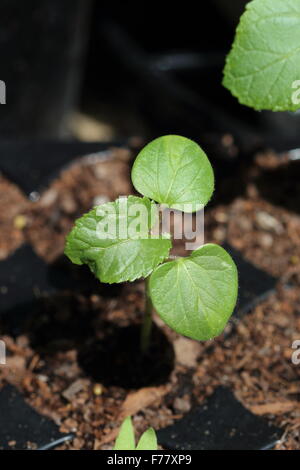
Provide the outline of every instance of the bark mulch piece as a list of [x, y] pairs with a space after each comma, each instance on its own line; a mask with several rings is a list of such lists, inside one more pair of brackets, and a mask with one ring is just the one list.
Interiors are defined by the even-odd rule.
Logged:
[[234, 396], [230, 390], [224, 387], [218, 387], [210, 398], [200, 406], [195, 408], [172, 426], [163, 429], [158, 432], [158, 441], [165, 449], [186, 450], [257, 450], [270, 448], [274, 447], [276, 443], [282, 435], [282, 430], [269, 424], [266, 420], [256, 416], [245, 408]]

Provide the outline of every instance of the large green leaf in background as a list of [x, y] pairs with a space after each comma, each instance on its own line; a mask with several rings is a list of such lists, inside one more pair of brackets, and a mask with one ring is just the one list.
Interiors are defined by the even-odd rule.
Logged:
[[[147, 198], [131, 197], [121, 199], [96, 207], [76, 221], [75, 226], [67, 237], [65, 253], [74, 264], [88, 264], [91, 270], [101, 282], [110, 283], [118, 283], [126, 281], [133, 281], [138, 278], [146, 277], [152, 272], [154, 268], [168, 257], [171, 243], [167, 235], [155, 238], [149, 238], [149, 231], [154, 226], [157, 219], [156, 205]], [[126, 202], [128, 210], [124, 216], [124, 206]], [[136, 209], [142, 212], [135, 213]]]
[[137, 191], [159, 203], [164, 204], [171, 208], [180, 210], [186, 212], [194, 212], [201, 209], [208, 202], [212, 195], [214, 188], [214, 177], [212, 168], [207, 157], [198, 144], [184, 137], [173, 135], [167, 135], [154, 140], [144, 147], [137, 157], [133, 166], [132, 173], [132, 178], [133, 184]]
[[241, 17], [232, 49], [227, 58], [223, 83], [240, 102], [257, 110], [294, 111], [300, 108], [299, 102], [293, 102], [293, 96], [295, 92], [296, 82], [300, 80], [300, 0], [254, 0], [247, 5], [246, 11]]
[[229, 254], [219, 245], [207, 244], [196, 250], [187, 258], [179, 258], [174, 261], [168, 262], [155, 269], [150, 278], [149, 288], [151, 297], [154, 307], [164, 322], [177, 332], [185, 336], [202, 341], [212, 339], [222, 332], [234, 309], [237, 300], [238, 278], [236, 266]]

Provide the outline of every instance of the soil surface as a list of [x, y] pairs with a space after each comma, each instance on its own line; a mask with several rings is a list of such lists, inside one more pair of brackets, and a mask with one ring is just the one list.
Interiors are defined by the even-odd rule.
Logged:
[[[88, 282], [88, 289], [69, 290], [65, 289], [51, 299], [45, 299], [41, 315], [33, 316], [20, 336], [13, 338], [2, 331], [2, 338], [6, 341], [8, 352], [7, 365], [0, 368], [0, 387], [9, 382], [17, 387], [36, 410], [54, 420], [63, 432], [74, 432], [76, 436], [72, 442], [64, 444], [60, 449], [111, 449], [121, 421], [127, 415], [132, 414], [137, 432], [141, 433], [150, 425], [157, 429], [170, 425], [211, 394], [219, 384], [229, 386], [244, 405], [256, 414], [264, 416], [281, 427], [283, 435], [277, 449], [299, 449], [300, 413], [299, 389], [300, 367], [292, 364], [292, 342], [300, 338], [300, 267], [299, 162], [289, 163], [287, 154], [279, 156], [265, 151], [247, 168], [237, 168], [230, 184], [231, 194], [225, 205], [221, 196], [228, 179], [222, 183], [222, 171], [216, 181], [217, 193], [205, 213], [206, 242], [228, 242], [254, 264], [279, 278], [276, 292], [235, 325], [230, 324], [234, 334], [201, 344], [175, 334], [155, 316], [151, 354], [142, 357], [138, 355], [138, 327], [142, 320], [144, 301], [144, 286], [142, 281], [114, 286], [97, 285], [83, 268], [76, 273]], [[0, 255], [2, 260], [25, 241], [31, 243], [35, 251], [49, 263], [61, 258], [65, 237], [75, 219], [94, 205], [133, 192], [129, 180], [129, 154], [123, 150], [114, 150], [112, 159], [102, 163], [80, 162], [65, 170], [41, 196], [37, 203], [29, 202], [14, 185], [0, 176], [0, 201], [2, 209], [0, 216]], [[182, 245], [176, 244], [175, 253], [183, 253]]]

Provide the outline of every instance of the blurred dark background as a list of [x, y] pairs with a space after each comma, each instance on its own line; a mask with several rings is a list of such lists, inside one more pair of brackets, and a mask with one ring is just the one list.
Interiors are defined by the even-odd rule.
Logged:
[[0, 139], [44, 138], [71, 139], [89, 141], [124, 141], [133, 136], [149, 137], [167, 133], [180, 133], [196, 139], [213, 140], [233, 136], [242, 152], [248, 153], [262, 144], [283, 148], [296, 146], [299, 132], [299, 115], [290, 113], [256, 112], [239, 104], [221, 84], [224, 62], [231, 45], [238, 20], [245, 7], [246, 0], [215, 0], [199, 3], [187, 1], [179, 5], [169, 2], [154, 2], [83, 0], [28, 0], [24, 2], [13, 0], [0, 0], [0, 42], [1, 58], [0, 79], [5, 81], [7, 89], [6, 104], [0, 107]]

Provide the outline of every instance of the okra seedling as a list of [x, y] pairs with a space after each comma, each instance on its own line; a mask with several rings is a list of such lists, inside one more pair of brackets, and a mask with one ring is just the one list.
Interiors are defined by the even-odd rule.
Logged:
[[223, 83], [240, 102], [257, 110], [288, 111], [297, 111], [300, 106], [300, 0], [253, 0], [247, 4], [245, 13], [241, 17], [232, 48], [227, 58]]
[[209, 244], [201, 246], [186, 257], [168, 260], [171, 247], [171, 234], [154, 231], [159, 219], [158, 207], [165, 207], [191, 213], [203, 208], [211, 198], [214, 188], [214, 174], [208, 158], [198, 144], [184, 137], [171, 135], [161, 137], [149, 143], [137, 156], [132, 169], [132, 181], [135, 188], [143, 197], [131, 196], [118, 199], [96, 207], [76, 221], [75, 226], [67, 237], [65, 253], [74, 264], [87, 264], [98, 279], [104, 283], [118, 283], [146, 278], [146, 302], [144, 320], [141, 332], [141, 348], [144, 353], [149, 347], [153, 307], [164, 322], [178, 333], [197, 340], [206, 340], [214, 338], [222, 332], [233, 311], [237, 297], [238, 278], [236, 266], [228, 253], [219, 245]]
[[155, 431], [151, 428], [144, 432], [136, 447], [135, 441], [134, 430], [130, 416], [123, 421], [119, 433], [114, 446], [113, 450], [157, 450], [157, 440], [156, 436]]

